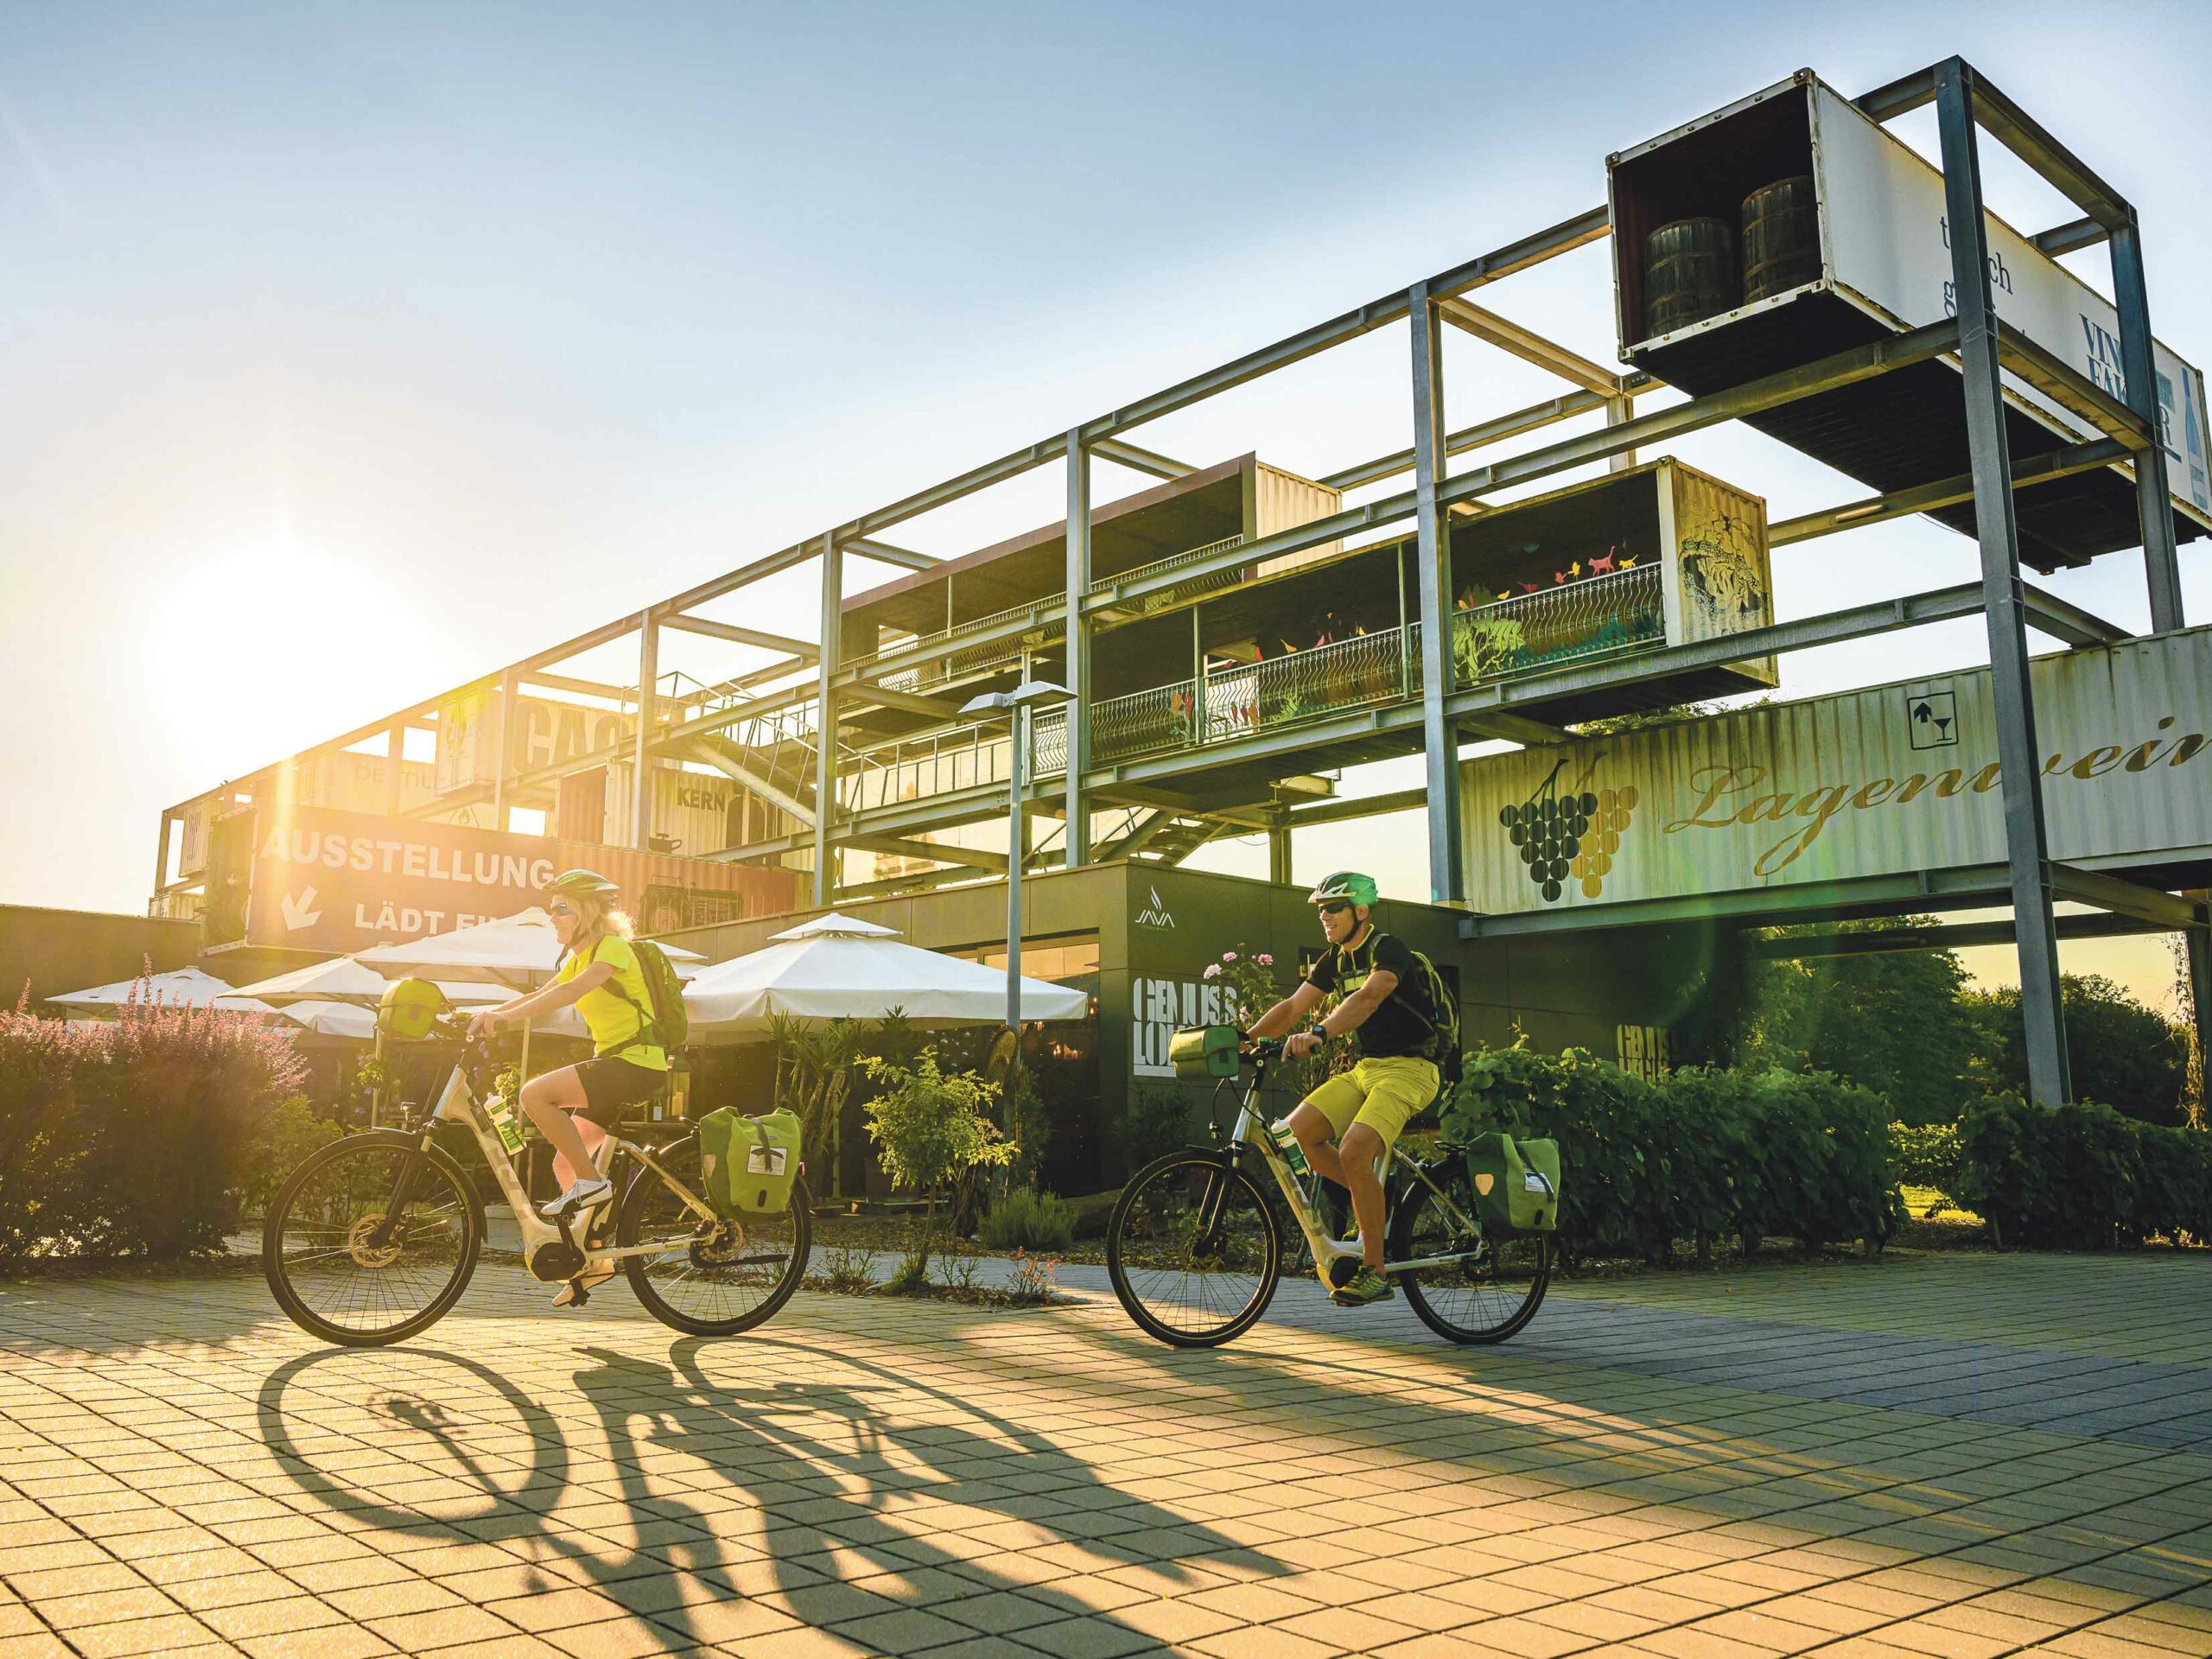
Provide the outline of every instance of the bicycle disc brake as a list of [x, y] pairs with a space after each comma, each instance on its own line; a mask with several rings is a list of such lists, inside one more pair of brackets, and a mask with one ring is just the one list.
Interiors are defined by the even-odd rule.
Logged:
[[396, 1236], [389, 1236], [382, 1246], [372, 1245], [370, 1241], [385, 1219], [381, 1213], [372, 1212], [359, 1217], [347, 1230], [346, 1249], [354, 1263], [363, 1268], [381, 1269], [391, 1266], [399, 1258], [402, 1246]]

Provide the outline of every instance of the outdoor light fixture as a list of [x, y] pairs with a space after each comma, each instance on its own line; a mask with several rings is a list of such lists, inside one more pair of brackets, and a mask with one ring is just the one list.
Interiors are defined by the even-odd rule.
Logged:
[[1023, 797], [1031, 740], [1032, 709], [1071, 701], [1075, 693], [1056, 682], [1028, 679], [1005, 691], [983, 693], [969, 700], [960, 710], [962, 715], [982, 717], [1004, 714], [1010, 721], [1007, 953], [1007, 1025], [1018, 1034], [1020, 1026], [1021, 873], [1025, 850]]

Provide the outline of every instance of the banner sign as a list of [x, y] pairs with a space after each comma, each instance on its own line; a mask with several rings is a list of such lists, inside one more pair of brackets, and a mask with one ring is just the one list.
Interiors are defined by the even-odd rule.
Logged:
[[[1997, 862], [2005, 855], [1991, 679], [1985, 668], [1469, 760], [1462, 765], [1464, 847], [1471, 906], [1478, 912], [1509, 913]], [[2211, 840], [2212, 630], [2199, 629], [2037, 658], [2031, 670], [2049, 845], [2054, 860], [2151, 864], [2200, 857]]]
[[251, 880], [245, 937], [253, 943], [330, 953], [349, 953], [381, 943], [436, 934], [510, 915], [542, 902], [543, 887], [557, 872], [575, 867], [593, 868], [621, 885], [626, 906], [640, 908], [648, 891], [666, 888], [741, 895], [751, 913], [773, 913], [796, 904], [798, 878], [791, 872], [639, 853], [626, 849], [304, 806], [255, 814]]

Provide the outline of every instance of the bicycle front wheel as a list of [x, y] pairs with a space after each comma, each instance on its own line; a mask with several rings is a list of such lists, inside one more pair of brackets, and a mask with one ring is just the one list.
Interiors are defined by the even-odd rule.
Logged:
[[[665, 1241], [664, 1250], [623, 1258], [626, 1277], [639, 1302], [663, 1324], [691, 1335], [734, 1335], [766, 1321], [785, 1305], [804, 1279], [810, 1251], [810, 1199], [803, 1178], [795, 1180], [783, 1213], [706, 1219], [696, 1215], [671, 1186], [650, 1167], [639, 1167], [625, 1189], [616, 1234], [618, 1247], [626, 1249]], [[698, 1140], [694, 1136], [654, 1154], [655, 1160], [695, 1195], [704, 1196]]]
[[1168, 1154], [1144, 1168], [1128, 1184], [1110, 1217], [1107, 1244], [1109, 1274], [1118, 1300], [1139, 1328], [1162, 1342], [1179, 1346], [1215, 1346], [1238, 1336], [1262, 1316], [1275, 1290], [1281, 1269], [1281, 1235], [1275, 1214], [1251, 1176], [1224, 1155], [1190, 1150]]
[[334, 1141], [310, 1156], [280, 1189], [265, 1217], [263, 1244], [264, 1273], [278, 1306], [301, 1327], [324, 1341], [353, 1347], [398, 1343], [423, 1332], [449, 1311], [466, 1289], [480, 1252], [484, 1224], [480, 1203], [460, 1166], [442, 1150], [390, 1132], [372, 1132]]
[[1431, 1267], [1400, 1269], [1394, 1276], [1416, 1315], [1436, 1333], [1457, 1344], [1495, 1344], [1520, 1332], [1535, 1315], [1546, 1294], [1552, 1260], [1548, 1236], [1486, 1236], [1473, 1223], [1475, 1199], [1464, 1163], [1457, 1163], [1431, 1174], [1442, 1195], [1419, 1179], [1410, 1181], [1395, 1205], [1388, 1252], [1393, 1261], [1446, 1258]]

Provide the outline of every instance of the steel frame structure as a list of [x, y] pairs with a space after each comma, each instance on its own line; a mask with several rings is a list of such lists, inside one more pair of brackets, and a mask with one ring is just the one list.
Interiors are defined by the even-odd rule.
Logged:
[[[2206, 988], [2204, 908], [2105, 876], [2084, 888], [2053, 867], [2040, 804], [2025, 632], [2030, 622], [2070, 644], [2109, 643], [2124, 632], [2024, 582], [2012, 501], [2016, 488], [2122, 461], [2134, 467], [2154, 631], [2183, 626], [2180, 587], [2157, 409], [2139, 226], [2133, 206], [2002, 92], [1955, 56], [1866, 94], [1858, 107], [1879, 123], [1936, 105], [1958, 300], [1956, 317], [1640, 416], [1633, 404], [1652, 378], [1609, 369], [1472, 302], [1470, 293], [1609, 236], [1606, 208], [1593, 208], [895, 501], [304, 753], [327, 753], [387, 731], [395, 762], [409, 727], [435, 726], [437, 705], [477, 687], [499, 686], [501, 709], [531, 683], [620, 701], [639, 712], [635, 741], [529, 772], [500, 771], [493, 785], [418, 810], [429, 813], [540, 786], [553, 776], [608, 760], [708, 760], [757, 788], [758, 780], [702, 751], [700, 741], [739, 722], [815, 707], [814, 806], [781, 791], [803, 831], [724, 853], [753, 859], [811, 850], [817, 905], [868, 890], [838, 887], [838, 848], [929, 849], [912, 835], [1003, 810], [1002, 783], [839, 817], [839, 711], [874, 704], [954, 720], [945, 705], [884, 685], [906, 671], [1058, 621], [1065, 628], [1069, 686], [1065, 772], [1028, 807], [1064, 823], [1066, 863], [1089, 862], [1090, 810], [1105, 804], [1185, 814], [1269, 833], [1271, 871], [1287, 879], [1291, 830], [1369, 812], [1423, 806], [1433, 900], [1465, 902], [1457, 788], [1449, 786], [1303, 808], [1208, 809], [1173, 791], [1176, 778], [1229, 762], [1290, 757], [1356, 736], [1417, 730], [1431, 779], [1454, 779], [1462, 734], [1557, 737], [1528, 711], [1559, 696], [1979, 613], [1985, 620], [1994, 683], [2008, 855], [2000, 887], [2014, 912], [2034, 1096], [2054, 1104], [2068, 1095], [2051, 902], [2063, 892], [2137, 919], [2153, 912], [2187, 930], [2202, 1023]], [[1444, 627], [1424, 628], [1420, 698], [1192, 752], [1102, 767], [1090, 760], [1090, 642], [1098, 615], [1186, 583], [1412, 519], [1423, 615], [1449, 609], [1448, 524], [1507, 488], [1595, 463], [1632, 466], [1637, 449], [1942, 356], [1960, 365], [1972, 471], [1775, 524], [1776, 546], [1970, 500], [1979, 524], [1980, 580], [1644, 655], [1457, 690]], [[1402, 321], [1410, 324], [1414, 446], [1346, 467], [1318, 481], [1346, 492], [1411, 473], [1411, 486], [1269, 536], [1102, 584], [1090, 578], [1093, 458], [1173, 480], [1194, 469], [1130, 440], [1145, 425]], [[1055, 462], [1066, 472], [1065, 589], [962, 634], [841, 662], [839, 624], [847, 555], [923, 570], [938, 562], [880, 538], [920, 516]], [[2052, 253], [2108, 243], [2126, 385], [2124, 404], [1997, 321], [1990, 291], [1978, 141], [1991, 133], [2080, 207], [2083, 216], [2034, 238]], [[1445, 327], [1451, 326], [1567, 381], [1560, 396], [1452, 433], [1443, 422]], [[2000, 369], [2067, 391], [2104, 435], [2015, 467], [2007, 452]], [[821, 571], [817, 644], [694, 615], [698, 607], [809, 561]], [[776, 661], [716, 688], [728, 698], [655, 696], [660, 630], [698, 633], [779, 653]], [[1469, 918], [1471, 938], [1630, 923], [1643, 906], [1581, 906], [1560, 917]], [[562, 662], [635, 634], [639, 683], [625, 688], [559, 675]], [[1455, 473], [1454, 457], [1599, 410], [1603, 427]], [[1988, 869], [1936, 872], [1880, 904], [1998, 895]], [[1006, 861], [944, 847], [944, 869], [905, 879], [906, 887], [977, 877]], [[1854, 898], [1797, 892], [1787, 902], [1847, 914]], [[652, 831], [650, 791], [638, 787], [632, 836], [641, 847]], [[1145, 844], [1141, 824], [1104, 849], [1118, 856]], [[163, 817], [159, 876], [166, 873], [171, 811]]]

